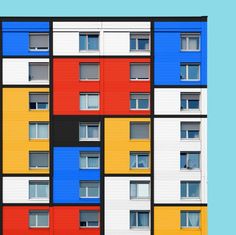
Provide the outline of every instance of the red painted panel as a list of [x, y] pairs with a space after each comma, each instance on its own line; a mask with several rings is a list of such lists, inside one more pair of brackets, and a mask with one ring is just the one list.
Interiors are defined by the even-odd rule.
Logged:
[[[129, 109], [130, 103], [130, 92], [143, 92], [147, 93], [150, 92], [150, 81], [130, 81], [130, 63], [146, 63], [150, 62], [150, 59], [144, 58], [95, 58], [78, 58], [74, 59], [69, 58], [63, 59], [56, 58], [54, 61], [53, 72], [54, 76], [53, 81], [53, 101], [54, 105], [53, 109], [54, 114], [59, 115], [99, 115], [103, 114], [110, 115], [145, 115], [150, 114], [150, 111], [132, 111]], [[100, 110], [96, 111], [83, 111], [79, 110], [79, 92], [96, 92], [100, 93]], [[87, 62], [100, 63], [100, 81], [79, 81], [79, 63], [85, 63]]]
[[[79, 218], [80, 210], [95, 210], [99, 211], [101, 209], [97, 206], [57, 206], [53, 207], [41, 206], [3, 206], [3, 235], [66, 235], [64, 234], [72, 235], [100, 235], [100, 228], [80, 228]], [[30, 210], [48, 210], [50, 223], [49, 228], [29, 228], [29, 221], [28, 214]]]

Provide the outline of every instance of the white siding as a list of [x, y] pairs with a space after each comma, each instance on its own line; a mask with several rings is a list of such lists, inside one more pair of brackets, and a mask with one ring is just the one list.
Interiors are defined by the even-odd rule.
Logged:
[[130, 200], [130, 181], [150, 181], [150, 177], [105, 177], [105, 235], [134, 235], [138, 234], [143, 235], [149, 235], [151, 230], [134, 230], [130, 229], [130, 210], [146, 210], [150, 211], [150, 199], [144, 200]]
[[13, 58], [15, 59], [3, 59], [3, 84], [6, 85], [48, 85], [50, 81], [41, 82], [29, 81], [29, 63], [32, 62], [49, 62], [49, 59], [37, 59], [33, 58], [21, 59], [16, 58], [18, 59]]
[[49, 180], [49, 177], [3, 177], [3, 203], [49, 203], [49, 199], [45, 200], [30, 200], [29, 197], [29, 181], [32, 180]]
[[[130, 32], [150, 32], [150, 22], [53, 22], [53, 51], [54, 55], [132, 55], [139, 55], [150, 56], [150, 51], [134, 52], [130, 52]], [[84, 52], [79, 51], [79, 32], [95, 32], [99, 33], [99, 51], [88, 52]]]
[[[206, 172], [207, 166], [207, 118], [155, 118], [154, 123], [154, 190], [154, 197], [155, 203], [207, 203], [207, 176]], [[180, 200], [180, 180], [194, 180], [201, 181], [201, 196], [200, 200]], [[191, 170], [187, 171], [180, 170], [180, 151], [201, 151], [200, 170], [196, 171]], [[180, 125], [181, 121], [201, 122], [200, 129], [200, 140], [180, 140]]]
[[[160, 89], [156, 88], [155, 91], [155, 99], [154, 110], [155, 114], [159, 115], [163, 114], [164, 115], [169, 115], [169, 114], [173, 115], [177, 115], [181, 114], [186, 115], [207, 114], [207, 89], [205, 88], [177, 88], [173, 89], [169, 88], [162, 88]], [[192, 111], [181, 111], [180, 108], [181, 92], [188, 93], [190, 93], [195, 92], [200, 93], [200, 110]]]

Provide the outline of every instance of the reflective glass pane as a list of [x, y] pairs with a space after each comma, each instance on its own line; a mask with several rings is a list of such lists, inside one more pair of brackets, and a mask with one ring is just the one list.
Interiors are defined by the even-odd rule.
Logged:
[[146, 153], [146, 155], [139, 155], [138, 158], [138, 167], [141, 168], [148, 168], [149, 166], [149, 157]]
[[38, 103], [38, 109], [48, 109], [48, 103]]
[[80, 50], [86, 50], [86, 35], [80, 35], [80, 42], [79, 40], [80, 44]]
[[198, 169], [200, 166], [200, 162], [199, 164], [200, 159], [199, 158], [199, 154], [197, 153], [190, 153], [188, 157], [188, 165], [190, 169]]
[[188, 138], [199, 138], [199, 131], [197, 130], [189, 130], [188, 133]]
[[138, 226], [144, 227], [148, 227], [149, 225], [149, 213], [147, 212], [138, 212]]
[[181, 197], [187, 197], [187, 183], [183, 182], [181, 182]]
[[80, 168], [86, 168], [86, 157], [80, 157]]
[[182, 139], [187, 138], [187, 131], [185, 130], [181, 130], [181, 138], [184, 138]]
[[188, 103], [189, 109], [199, 109], [199, 100], [189, 100]]
[[88, 35], [88, 50], [98, 50], [99, 46], [98, 40], [99, 42], [98, 37], [99, 39], [98, 35]]
[[187, 154], [183, 153], [181, 153], [180, 160], [180, 165], [181, 169], [183, 169], [187, 168]]
[[186, 41], [186, 37], [181, 37], [181, 50], [186, 50], [186, 44], [187, 46]]
[[149, 39], [138, 39], [138, 49], [141, 50], [148, 50], [149, 48]]
[[192, 182], [190, 183], [189, 184], [189, 197], [199, 198], [200, 196], [200, 191], [199, 193], [200, 186], [199, 188], [200, 184], [197, 182]]
[[186, 65], [181, 65], [180, 68], [180, 78], [181, 80], [185, 80], [186, 78]]
[[36, 102], [30, 102], [30, 109], [36, 109]]
[[48, 196], [48, 183], [44, 182], [42, 183], [38, 183], [37, 188], [37, 197], [42, 198], [48, 198], [49, 194]]
[[138, 197], [143, 198], [149, 198], [149, 183], [142, 183], [138, 184]]
[[36, 185], [32, 183], [30, 183], [29, 186], [29, 198], [35, 198], [36, 196]]
[[132, 168], [136, 168], [136, 155], [135, 154], [131, 154], [130, 157], [130, 167]]
[[137, 108], [136, 105], [136, 99], [130, 99], [130, 108], [132, 109], [136, 109]]
[[189, 50], [199, 50], [199, 37], [189, 37]]
[[181, 227], [186, 227], [187, 225], [187, 213], [185, 212], [181, 212]]
[[97, 183], [88, 183], [88, 196], [91, 197], [98, 197], [99, 195], [99, 184]]
[[98, 221], [88, 221], [88, 226], [93, 227], [97, 227], [98, 225]]
[[186, 109], [187, 107], [187, 103], [186, 99], [181, 99], [181, 109]]
[[136, 198], [137, 196], [137, 184], [135, 183], [131, 183], [130, 186], [130, 194], [131, 198]]
[[99, 158], [95, 157], [88, 157], [88, 167], [91, 168], [98, 168], [99, 166]]
[[29, 129], [30, 127], [30, 133], [29, 131], [30, 139], [35, 139], [36, 137], [36, 124], [30, 124]]
[[88, 109], [98, 109], [99, 107], [99, 96], [97, 94], [93, 95], [89, 94], [91, 95], [88, 95]]
[[80, 139], [86, 138], [86, 126], [84, 125], [80, 125], [79, 133], [80, 137]]
[[48, 227], [48, 213], [46, 212], [41, 212], [39, 213], [38, 214], [38, 226], [41, 227]]
[[44, 139], [48, 138], [48, 124], [40, 123], [38, 125], [38, 138], [43, 138]]
[[80, 109], [83, 110], [87, 109], [86, 104], [86, 95], [85, 94], [81, 94], [80, 97]]
[[191, 227], [199, 227], [199, 223], [200, 219], [199, 212], [188, 212], [188, 226]]
[[149, 100], [147, 99], [139, 99], [138, 102], [138, 108], [141, 109], [148, 109], [149, 107]]
[[131, 50], [135, 50], [136, 48], [136, 39], [135, 38], [131, 38], [130, 41], [130, 48]]
[[199, 66], [197, 65], [189, 65], [188, 68], [188, 79], [190, 80], [199, 79]]
[[80, 185], [80, 197], [86, 197], [86, 185], [82, 183]]
[[88, 128], [88, 138], [98, 138], [98, 126], [94, 125], [96, 126], [89, 125]]
[[36, 214], [34, 213], [30, 213], [29, 216], [29, 223], [30, 227], [36, 227]]
[[130, 225], [131, 227], [135, 227], [137, 223], [136, 218], [136, 212], [130, 212]]

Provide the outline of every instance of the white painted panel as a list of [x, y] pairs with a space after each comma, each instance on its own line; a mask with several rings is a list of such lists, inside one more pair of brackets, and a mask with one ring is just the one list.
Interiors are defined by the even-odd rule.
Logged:
[[29, 199], [29, 181], [32, 180], [49, 180], [49, 177], [3, 177], [3, 202], [6, 203], [49, 203], [49, 199], [43, 200], [35, 200]]
[[108, 235], [121, 235], [119, 234], [132, 235], [138, 234], [145, 235], [149, 235], [151, 230], [136, 230], [130, 229], [130, 210], [146, 210], [150, 211], [150, 199], [142, 200], [130, 200], [130, 181], [150, 181], [150, 177], [105, 177], [105, 234]]
[[[207, 203], [207, 132], [207, 118], [155, 118], [154, 123], [154, 190], [154, 199], [155, 203]], [[200, 200], [180, 200], [180, 181], [189, 181], [187, 180], [201, 181], [201, 196]], [[200, 151], [201, 155], [200, 164], [200, 170], [180, 170], [180, 151]], [[200, 133], [200, 140], [180, 140], [180, 125], [181, 121], [201, 122]]]
[[6, 85], [48, 85], [50, 81], [35, 82], [37, 81], [29, 81], [29, 63], [32, 62], [49, 62], [49, 59], [38, 59], [34, 58], [20, 59], [16, 58], [18, 59], [13, 58], [15, 59], [3, 59], [3, 84]]
[[53, 22], [53, 30], [54, 32], [59, 31], [71, 31], [90, 30], [99, 29], [117, 31], [115, 30], [132, 31], [137, 31], [141, 30], [146, 31], [150, 31], [150, 22], [103, 22], [95, 21], [93, 22]]
[[[150, 51], [130, 51], [130, 32], [150, 32], [150, 22], [54, 22], [53, 43], [53, 51], [54, 55], [67, 55], [65, 56], [74, 55], [84, 56], [93, 55], [137, 55], [150, 56]], [[79, 32], [95, 32], [99, 33], [99, 51], [79, 51]]]
[[[170, 88], [160, 88], [162, 89], [155, 88], [155, 99], [154, 110], [155, 114], [160, 115], [160, 114], [167, 115], [173, 114], [174, 115], [187, 115], [185, 114], [190, 115], [202, 114], [206, 115], [207, 113], [207, 89], [205, 88], [174, 88], [176, 89]], [[181, 92], [186, 93], [190, 93], [195, 92], [200, 93], [200, 110], [188, 111], [181, 111], [180, 108]]]

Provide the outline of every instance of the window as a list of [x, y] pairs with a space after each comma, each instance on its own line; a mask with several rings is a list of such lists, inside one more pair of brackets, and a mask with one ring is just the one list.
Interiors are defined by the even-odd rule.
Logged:
[[181, 183], [181, 198], [184, 199], [190, 198], [191, 199], [199, 199], [200, 197], [200, 182], [196, 181], [191, 181], [187, 182], [183, 181]]
[[81, 181], [80, 184], [80, 197], [83, 198], [99, 198], [100, 191], [99, 186], [99, 182], [97, 181]]
[[29, 36], [29, 46], [30, 50], [37, 51], [48, 51], [49, 49], [49, 34], [47, 33], [30, 33]]
[[182, 169], [186, 169], [190, 170], [199, 169], [200, 167], [200, 153], [198, 152], [181, 152], [180, 155], [180, 168]]
[[133, 199], [148, 199], [150, 196], [150, 185], [149, 181], [131, 181], [130, 184], [130, 198]]
[[81, 152], [80, 155], [80, 168], [83, 169], [99, 169], [100, 165], [99, 161], [100, 157], [100, 156], [99, 152]]
[[198, 211], [181, 211], [181, 228], [199, 228], [200, 226], [200, 212]]
[[96, 227], [94, 228], [99, 227], [99, 212], [97, 211], [80, 211], [80, 227], [86, 227], [84, 228], [88, 227], [91, 228]]
[[199, 80], [200, 78], [200, 65], [198, 64], [181, 64], [180, 69], [180, 79], [183, 80]]
[[30, 169], [35, 169], [48, 168], [49, 166], [49, 153], [47, 152], [30, 152], [29, 155], [29, 165]]
[[149, 50], [149, 34], [147, 33], [131, 33], [130, 36], [130, 50], [133, 51], [144, 51]]
[[149, 80], [150, 76], [150, 68], [149, 64], [143, 63], [133, 63], [131, 64], [130, 65], [130, 79], [133, 80]]
[[49, 215], [48, 211], [40, 210], [42, 211], [30, 211], [29, 214], [29, 227], [32, 228], [42, 228], [46, 227], [45, 228], [49, 227]]
[[150, 95], [148, 94], [135, 93], [131, 93], [130, 98], [130, 109], [133, 110], [147, 110], [149, 109], [149, 105]]
[[47, 82], [49, 79], [49, 64], [46, 62], [30, 62], [29, 65], [29, 81], [33, 82], [38, 81]]
[[49, 135], [49, 124], [45, 122], [36, 122], [34, 123], [30, 123], [29, 126], [29, 135], [30, 139], [48, 139]]
[[190, 34], [181, 34], [181, 51], [199, 51], [200, 49], [200, 34], [196, 33], [190, 33], [192, 34], [188, 33]]
[[100, 124], [98, 123], [80, 123], [79, 128], [79, 137], [80, 141], [99, 141], [100, 139]]
[[99, 80], [100, 78], [100, 67], [98, 63], [80, 63], [80, 80]]
[[95, 93], [80, 93], [80, 110], [99, 110], [99, 94]]
[[80, 33], [79, 40], [79, 42], [80, 46], [79, 44], [80, 51], [95, 51], [99, 50], [99, 34], [97, 33]]
[[130, 138], [133, 139], [149, 139], [149, 123], [147, 122], [131, 122], [130, 125]]
[[47, 181], [29, 181], [29, 199], [48, 199], [49, 197], [49, 182]]
[[191, 93], [193, 94], [187, 93], [181, 93], [181, 110], [199, 110], [199, 106], [200, 94], [198, 93]]
[[29, 106], [30, 110], [47, 110], [48, 108], [48, 101], [49, 95], [46, 93], [30, 93], [29, 98], [29, 103], [30, 101]]
[[198, 122], [182, 122], [181, 125], [181, 139], [199, 139], [200, 135], [199, 137], [200, 127], [200, 123]]
[[137, 228], [138, 229], [145, 229], [149, 228], [149, 211], [130, 211], [130, 228], [133, 229]]
[[130, 168], [132, 169], [149, 168], [149, 153], [141, 152], [131, 152], [130, 155]]

